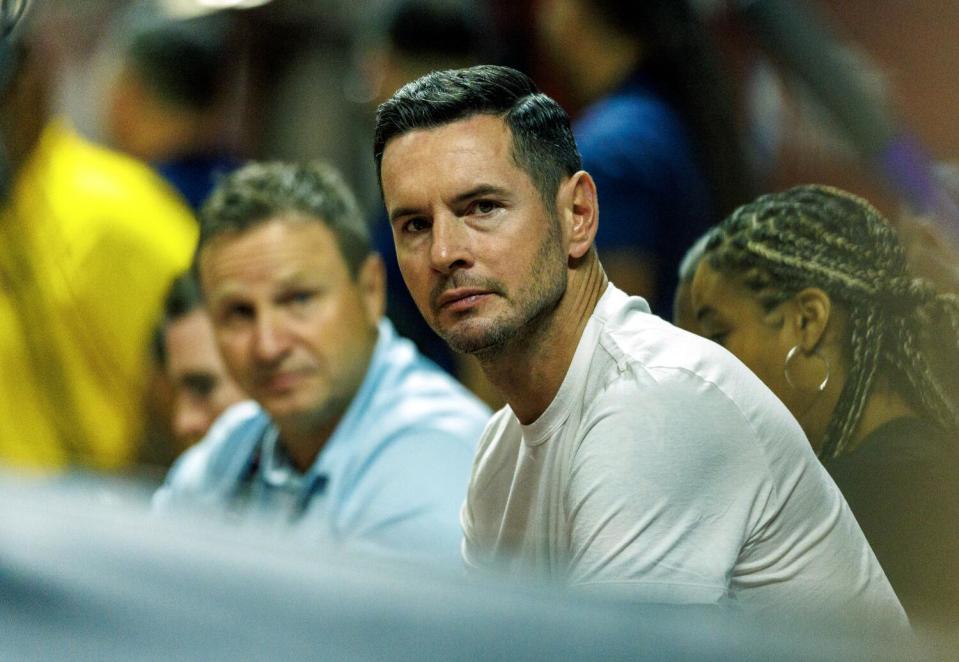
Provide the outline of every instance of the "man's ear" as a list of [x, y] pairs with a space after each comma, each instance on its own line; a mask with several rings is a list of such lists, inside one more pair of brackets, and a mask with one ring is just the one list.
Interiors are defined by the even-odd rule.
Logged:
[[578, 259], [584, 256], [593, 244], [598, 229], [599, 207], [596, 185], [589, 173], [581, 170], [576, 173], [561, 186], [558, 198], [561, 216], [566, 220], [568, 256], [574, 259]]
[[357, 286], [367, 318], [371, 325], [375, 327], [385, 313], [386, 298], [385, 294], [386, 286], [385, 266], [382, 258], [377, 252], [372, 252], [364, 259], [356, 278]]
[[802, 290], [792, 297], [790, 312], [791, 319], [800, 347], [806, 353], [811, 353], [818, 347], [825, 337], [832, 313], [831, 299], [826, 292], [818, 288], [810, 287]]

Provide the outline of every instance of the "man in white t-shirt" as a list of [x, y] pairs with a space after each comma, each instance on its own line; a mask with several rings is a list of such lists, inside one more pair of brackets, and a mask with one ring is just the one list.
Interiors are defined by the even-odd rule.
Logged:
[[728, 603], [842, 615], [873, 623], [903, 623], [902, 609], [840, 493], [820, 466], [797, 423], [759, 380], [722, 348], [677, 329], [651, 315], [643, 299], [629, 297], [608, 282], [592, 243], [599, 223], [597, 193], [591, 176], [582, 170], [566, 113], [521, 73], [504, 67], [485, 66], [432, 73], [402, 88], [378, 110], [374, 151], [402, 274], [426, 321], [457, 351], [474, 354], [509, 404], [489, 422], [475, 460], [468, 497], [462, 511], [464, 559], [472, 569], [504, 571], [516, 577], [535, 576], [651, 602]]

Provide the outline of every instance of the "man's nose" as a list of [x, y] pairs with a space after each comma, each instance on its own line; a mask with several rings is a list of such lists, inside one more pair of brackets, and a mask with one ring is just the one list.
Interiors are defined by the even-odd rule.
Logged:
[[441, 273], [448, 274], [457, 269], [472, 266], [474, 259], [470, 249], [469, 230], [461, 219], [450, 214], [434, 217], [431, 235], [430, 257], [432, 268]]
[[274, 362], [285, 354], [289, 346], [289, 337], [281, 313], [277, 311], [263, 311], [257, 316], [254, 341], [254, 354], [257, 360], [264, 363]]

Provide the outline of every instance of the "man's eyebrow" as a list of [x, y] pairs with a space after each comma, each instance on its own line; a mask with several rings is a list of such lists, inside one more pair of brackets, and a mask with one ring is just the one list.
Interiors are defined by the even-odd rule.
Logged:
[[216, 306], [222, 305], [226, 302], [232, 302], [239, 297], [242, 291], [238, 288], [229, 288], [225, 290], [222, 288], [218, 290], [206, 293], [205, 298], [205, 305], [210, 312]]
[[279, 271], [276, 278], [276, 285], [280, 288], [301, 286], [305, 283], [310, 283], [315, 276], [307, 269], [296, 269], [288, 271]]
[[471, 189], [452, 198], [454, 203], [461, 203], [472, 198], [490, 195], [506, 196], [508, 193], [507, 189], [490, 184], [481, 184]]
[[[452, 200], [452, 204], [460, 204], [470, 199], [487, 195], [507, 196], [510, 192], [506, 188], [490, 184], [480, 184], [471, 189], [457, 195]], [[389, 214], [390, 222], [394, 222], [399, 218], [422, 213], [420, 209], [411, 207], [400, 207], [395, 209]]]
[[396, 221], [399, 217], [414, 215], [420, 213], [420, 209], [409, 207], [401, 207], [393, 210], [389, 215], [389, 219], [391, 223]]

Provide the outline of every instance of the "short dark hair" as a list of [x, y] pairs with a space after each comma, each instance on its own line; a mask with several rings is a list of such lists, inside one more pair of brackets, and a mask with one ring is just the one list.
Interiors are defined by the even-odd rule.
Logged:
[[330, 165], [320, 162], [301, 164], [278, 162], [251, 162], [222, 178], [203, 206], [200, 213], [200, 235], [196, 255], [212, 238], [229, 233], [239, 233], [282, 215], [292, 214], [321, 223], [331, 230], [351, 276], [355, 278], [363, 262], [371, 252], [369, 231], [354, 196], [338, 172]]
[[517, 165], [527, 173], [538, 189], [547, 208], [552, 211], [555, 205], [555, 196], [561, 181], [581, 169], [581, 159], [573, 137], [568, 114], [555, 100], [541, 93], [529, 77], [515, 69], [493, 65], [478, 65], [470, 68], [432, 72], [404, 86], [377, 109], [373, 156], [382, 191], [381, 167], [383, 153], [388, 140], [414, 130], [434, 128], [477, 115], [485, 114], [501, 117], [510, 129], [512, 137], [512, 156]]
[[164, 302], [163, 317], [154, 334], [153, 341], [153, 356], [160, 365], [166, 365], [167, 356], [165, 344], [166, 330], [170, 324], [188, 315], [203, 305], [202, 299], [198, 283], [192, 271], [187, 271], [174, 279], [168, 291]]

